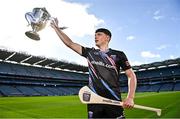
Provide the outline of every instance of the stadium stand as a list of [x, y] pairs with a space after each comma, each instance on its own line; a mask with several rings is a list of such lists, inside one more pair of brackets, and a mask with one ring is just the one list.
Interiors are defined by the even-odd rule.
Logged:
[[[81, 87], [88, 84], [88, 69], [87, 67], [71, 63], [56, 60], [38, 56], [34, 56], [24, 53], [18, 53], [13, 51], [9, 51], [0, 49], [0, 96], [38, 96], [73, 95], [77, 94]], [[138, 81], [137, 92], [150, 92], [173, 91], [180, 91], [180, 58], [176, 58], [178, 59], [173, 59], [160, 62], [156, 62], [132, 67], [135, 72], [137, 76]], [[120, 82], [121, 86], [120, 88], [122, 92], [128, 92], [127, 86], [128, 82], [127, 78], [123, 72], [120, 78]]]
[[[178, 87], [180, 82], [180, 58], [179, 58], [172, 60], [168, 60], [160, 62], [157, 63], [157, 62], [154, 63], [137, 66], [133, 66], [133, 68], [137, 77], [138, 81], [137, 90], [135, 91], [140, 92], [151, 92], [168, 91], [179, 91], [180, 88]], [[125, 74], [122, 74], [120, 78], [122, 79], [121, 82], [122, 85], [126, 87], [127, 85], [127, 76], [126, 78]], [[127, 88], [125, 91], [122, 87], [122, 91], [125, 92], [127, 92]]]

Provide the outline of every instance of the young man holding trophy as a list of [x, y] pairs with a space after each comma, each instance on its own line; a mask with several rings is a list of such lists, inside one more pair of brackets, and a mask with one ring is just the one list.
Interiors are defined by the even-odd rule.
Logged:
[[128, 93], [126, 99], [123, 100], [123, 107], [119, 106], [108, 105], [102, 104], [88, 104], [88, 118], [116, 118], [121, 119], [125, 118], [124, 114], [123, 113], [124, 109], [122, 108], [132, 108], [134, 104], [134, 99], [136, 87], [136, 83], [137, 81], [136, 76], [132, 69], [124, 52], [120, 51], [114, 50], [108, 47], [108, 45], [111, 39], [111, 33], [108, 29], [102, 28], [96, 30], [95, 33], [95, 44], [98, 48], [99, 49], [85, 47], [80, 45], [80, 44], [74, 42], [59, 28], [58, 23], [58, 19], [55, 18], [55, 19], [51, 21], [51, 26], [55, 31], [63, 43], [68, 47], [80, 55], [86, 58], [88, 62], [89, 74], [89, 87], [90, 87], [92, 91], [101, 96], [111, 99], [121, 101], [121, 96], [119, 80], [120, 70], [120, 66], [124, 71], [128, 78]]

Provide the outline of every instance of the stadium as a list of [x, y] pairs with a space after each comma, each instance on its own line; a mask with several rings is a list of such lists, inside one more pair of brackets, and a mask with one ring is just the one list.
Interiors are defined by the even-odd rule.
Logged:
[[[80, 88], [88, 84], [88, 68], [84, 66], [79, 65], [47, 58], [45, 57], [40, 57], [18, 52], [1, 49], [0, 54], [0, 118], [86, 118], [86, 106], [79, 101], [78, 94]], [[148, 64], [144, 64], [137, 66], [133, 66], [133, 70], [134, 70], [137, 76], [138, 81], [137, 86], [135, 103], [148, 106], [160, 108], [162, 109], [162, 115], [158, 117], [155, 113], [144, 110], [135, 109], [129, 110], [125, 110], [127, 118], [180, 118], [180, 112], [179, 108], [180, 102], [179, 100], [180, 96], [180, 58], [176, 58], [159, 62], [156, 62]], [[127, 78], [122, 71], [120, 78], [121, 87], [120, 88], [124, 97], [127, 93]]]

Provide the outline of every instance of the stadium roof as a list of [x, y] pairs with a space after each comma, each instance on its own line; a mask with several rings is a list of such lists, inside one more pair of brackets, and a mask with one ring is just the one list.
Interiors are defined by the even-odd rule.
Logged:
[[140, 70], [145, 69], [146, 70], [154, 68], [155, 70], [155, 68], [168, 67], [178, 65], [180, 65], [180, 58], [175, 58], [177, 59], [171, 59], [159, 62], [155, 62], [147, 64], [143, 64], [138, 66], [133, 66], [133, 69], [136, 70]]
[[[21, 64], [25, 64], [37, 66], [46, 67], [54, 68], [65, 69], [69, 70], [74, 71], [88, 72], [88, 68], [85, 66], [80, 65], [72, 63], [64, 62], [66, 61], [61, 61], [53, 59], [51, 59], [44, 57], [38, 56], [34, 56], [29, 54], [16, 52], [14, 51], [9, 51], [1, 49], [0, 50], [0, 60], [6, 62], [13, 62]], [[175, 58], [177, 59], [171, 59], [160, 62], [156, 62], [147, 64], [143, 64], [138, 66], [133, 66], [132, 68], [137, 71], [142, 70], [147, 70], [153, 68], [167, 67], [176, 65], [180, 65], [180, 58]]]
[[6, 62], [13, 62], [21, 64], [26, 64], [30, 65], [46, 67], [55, 68], [64, 69], [65, 71], [65, 69], [73, 71], [73, 70], [76, 71], [87, 72], [88, 70], [89, 69], [85, 66], [80, 65], [72, 63], [64, 62], [66, 61], [61, 61], [53, 59], [50, 59], [45, 57], [29, 55], [30, 54], [16, 52], [12, 51], [9, 51], [0, 49], [0, 60]]

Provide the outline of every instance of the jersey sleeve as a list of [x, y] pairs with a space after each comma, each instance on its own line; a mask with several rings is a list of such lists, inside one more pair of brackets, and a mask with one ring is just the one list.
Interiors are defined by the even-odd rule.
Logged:
[[90, 48], [84, 47], [82, 45], [82, 56], [86, 58], [87, 58], [88, 54], [88, 53], [90, 50]]
[[120, 61], [120, 65], [123, 71], [124, 69], [124, 71], [131, 68], [131, 66], [129, 62], [127, 57], [124, 52], [121, 52]]

